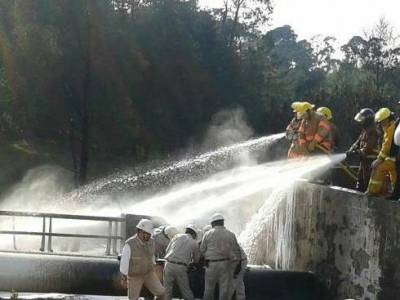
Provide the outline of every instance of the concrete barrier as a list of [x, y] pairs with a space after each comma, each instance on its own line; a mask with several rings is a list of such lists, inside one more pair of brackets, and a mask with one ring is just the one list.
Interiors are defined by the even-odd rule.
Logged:
[[399, 299], [400, 281], [400, 203], [381, 198], [368, 197], [361, 193], [351, 190], [307, 183], [303, 181], [296, 184], [293, 191], [287, 191], [287, 199], [280, 204], [278, 209], [275, 213], [275, 232], [290, 232], [283, 238], [292, 242], [287, 243], [285, 251], [280, 251], [276, 243], [278, 237], [270, 232], [270, 228], [261, 229], [254, 245], [253, 249], [262, 249], [262, 246], [269, 245], [268, 249], [251, 254], [253, 263], [268, 264], [274, 266], [276, 262], [285, 261], [285, 267], [293, 270], [304, 271], [311, 271], [324, 279], [334, 298], [342, 300], [347, 298], [376, 300]]

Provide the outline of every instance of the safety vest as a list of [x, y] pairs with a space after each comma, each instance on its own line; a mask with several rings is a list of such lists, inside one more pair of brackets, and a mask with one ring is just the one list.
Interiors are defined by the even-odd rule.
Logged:
[[147, 242], [142, 242], [136, 234], [125, 242], [130, 246], [131, 254], [129, 262], [128, 276], [131, 277], [145, 275], [153, 270], [153, 260], [155, 244], [153, 239], [151, 239]]
[[331, 141], [329, 137], [331, 132], [331, 127], [329, 122], [324, 117], [319, 115], [312, 111], [310, 119], [303, 119], [298, 130], [299, 134], [299, 145], [304, 146], [311, 142], [315, 140], [319, 144], [329, 151], [332, 149], [332, 145]]

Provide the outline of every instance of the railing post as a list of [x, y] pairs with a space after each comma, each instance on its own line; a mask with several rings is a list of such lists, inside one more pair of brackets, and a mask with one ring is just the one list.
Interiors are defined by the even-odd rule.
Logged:
[[45, 236], [46, 228], [46, 217], [43, 217], [42, 233], [41, 246], [40, 251], [44, 252], [45, 250], [45, 238], [46, 234]]
[[[14, 250], [17, 250], [16, 243], [16, 236], [17, 235], [13, 234], [13, 246]], [[15, 233], [15, 216], [12, 216], [13, 230]]]
[[123, 219], [120, 223], [120, 234], [122, 238], [120, 241], [120, 247], [119, 252], [122, 253], [122, 248], [123, 250], [124, 243], [127, 239], [126, 234], [127, 236], [126, 229], [126, 216], [125, 214], [121, 214], [121, 216]]
[[104, 254], [109, 255], [110, 255], [111, 242], [112, 228], [112, 221], [108, 221], [109, 225], [108, 230], [108, 235], [107, 242], [106, 253]]
[[49, 220], [49, 231], [48, 240], [47, 251], [49, 252], [53, 252], [52, 247], [52, 219], [54, 218], [50, 217]]
[[114, 234], [113, 232], [114, 237], [112, 241], [112, 254], [117, 254], [116, 247], [117, 249], [117, 243], [118, 227], [118, 221], [115, 221], [114, 224]]

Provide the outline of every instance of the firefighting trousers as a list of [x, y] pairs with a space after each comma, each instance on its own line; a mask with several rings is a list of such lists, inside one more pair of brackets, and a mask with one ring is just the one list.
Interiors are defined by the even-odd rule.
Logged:
[[396, 170], [395, 161], [389, 159], [382, 162], [376, 167], [372, 168], [371, 175], [368, 186], [368, 192], [373, 195], [384, 195], [385, 192], [384, 187], [385, 177], [388, 173], [390, 180], [392, 191], [394, 189], [397, 179], [397, 174]]

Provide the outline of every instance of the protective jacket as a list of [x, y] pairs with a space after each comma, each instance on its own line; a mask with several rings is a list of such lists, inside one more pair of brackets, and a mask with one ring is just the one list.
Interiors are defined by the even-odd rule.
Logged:
[[310, 113], [310, 118], [302, 120], [298, 131], [299, 133], [299, 143], [301, 147], [307, 147], [307, 145], [313, 141], [320, 145], [329, 151], [332, 150], [331, 133], [331, 126], [329, 122], [326, 118], [312, 111]]
[[379, 152], [379, 143], [380, 135], [375, 125], [373, 123], [367, 127], [363, 129], [360, 135], [354, 144], [350, 148], [349, 152], [358, 152], [360, 155], [360, 163], [357, 176], [357, 183], [356, 188], [359, 190], [364, 192], [367, 188], [370, 179], [371, 171], [371, 164], [376, 158]]
[[377, 127], [373, 124], [368, 127], [362, 130], [361, 134], [355, 142], [350, 148], [350, 152], [358, 150], [365, 156], [369, 156], [370, 158], [374, 158], [378, 155], [379, 151], [378, 144], [380, 135], [376, 128]]
[[286, 137], [291, 143], [290, 147], [288, 151], [288, 158], [297, 158], [303, 156], [303, 154], [301, 151], [299, 143], [299, 135], [298, 130], [301, 124], [302, 120], [295, 118], [293, 118], [289, 124], [286, 129]]
[[394, 133], [396, 128], [396, 124], [393, 120], [387, 127], [383, 129], [383, 138], [382, 145], [380, 151], [378, 155], [378, 159], [383, 160], [390, 159], [394, 161], [395, 161], [397, 154], [398, 148], [394, 143]]

